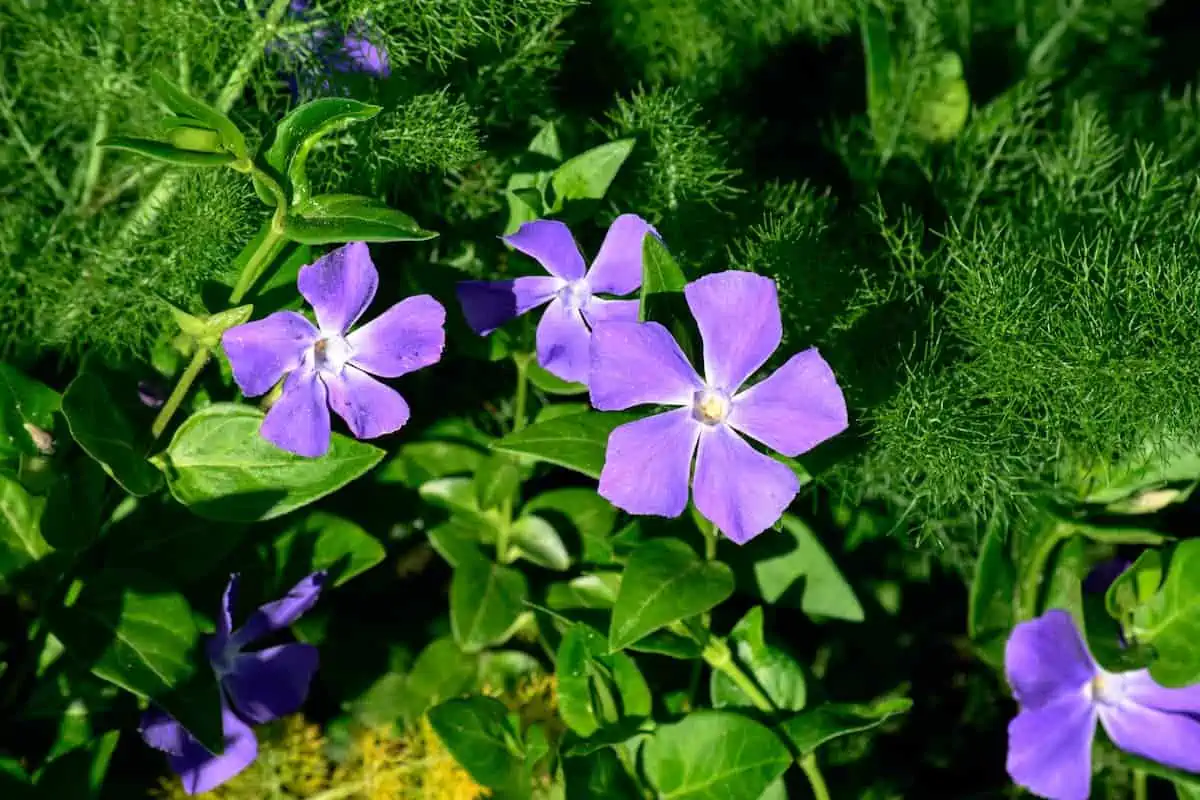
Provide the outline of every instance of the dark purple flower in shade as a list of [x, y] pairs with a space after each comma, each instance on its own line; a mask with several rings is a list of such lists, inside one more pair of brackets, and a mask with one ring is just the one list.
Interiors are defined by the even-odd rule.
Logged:
[[318, 327], [299, 313], [284, 310], [226, 331], [221, 340], [238, 385], [248, 398], [264, 394], [286, 375], [281, 395], [268, 412], [261, 428], [261, 435], [282, 449], [307, 457], [323, 456], [330, 444], [330, 408], [334, 409], [358, 439], [374, 438], [400, 429], [409, 419], [409, 406], [400, 394], [370, 376], [395, 378], [439, 361], [444, 347], [444, 307], [429, 295], [412, 296], [394, 305], [367, 324], [348, 332], [373, 300], [379, 279], [365, 242], [346, 244], [299, 270], [298, 289], [314, 309]]
[[626, 295], [641, 287], [642, 247], [646, 233], [658, 234], [647, 222], [632, 213], [619, 216], [612, 224], [589, 271], [568, 226], [559, 221], [537, 220], [523, 224], [519, 230], [503, 239], [515, 249], [535, 259], [550, 275], [499, 281], [467, 281], [458, 283], [457, 293], [469, 326], [484, 336], [511, 319], [549, 302], [536, 333], [538, 364], [559, 378], [573, 382], [587, 382], [591, 328], [602, 322], [613, 320], [637, 321], [638, 300], [608, 300], [597, 295]]
[[1082, 587], [1085, 592], [1094, 593], [1104, 593], [1115, 580], [1127, 569], [1132, 565], [1133, 561], [1123, 557], [1117, 557], [1098, 563], [1092, 568], [1082, 582]]
[[203, 746], [181, 724], [156, 706], [144, 713], [139, 731], [147, 745], [167, 753], [171, 769], [178, 774], [188, 795], [206, 792], [228, 781], [250, 765], [257, 757], [257, 742], [250, 725], [264, 723], [296, 712], [303, 705], [318, 664], [318, 651], [311, 644], [289, 643], [246, 653], [246, 647], [291, 625], [315, 604], [326, 579], [325, 572], [316, 572], [302, 580], [281, 599], [259, 607], [241, 628], [234, 630], [232, 620], [237, 588], [237, 576], [232, 576], [225, 591], [215, 634], [207, 643], [207, 656], [220, 684], [224, 750], [216, 755]]
[[694, 453], [695, 472], [692, 484], [696, 509], [731, 540], [742, 544], [775, 523], [798, 492], [799, 482], [791, 468], [749, 446], [739, 432], [787, 456], [796, 456], [846, 429], [848, 423], [845, 399], [832, 371], [814, 347], [795, 355], [769, 377], [739, 392], [744, 382], [765, 363], [781, 342], [782, 328], [775, 283], [750, 272], [730, 271], [710, 275], [688, 284], [683, 291], [703, 340], [704, 379], [698, 375], [666, 328], [656, 323], [609, 322], [596, 326], [592, 338], [589, 384], [592, 405], [599, 410], [622, 410], [649, 403], [679, 408], [619, 426], [610, 434], [598, 493], [628, 513], [675, 517], [686, 509]]
[[330, 93], [331, 88], [330, 73], [359, 74], [375, 78], [387, 78], [390, 74], [390, 63], [386, 52], [372, 38], [373, 34], [366, 20], [361, 20], [344, 33], [333, 23], [314, 17], [309, 0], [293, 0], [289, 6], [289, 15], [296, 19], [313, 23], [314, 27], [299, 41], [277, 42], [269, 46], [268, 50], [279, 50], [295, 71], [287, 77], [294, 96]]
[[1092, 745], [1098, 720], [1113, 743], [1126, 752], [1185, 771], [1200, 772], [1200, 697], [1200, 685], [1168, 690], [1154, 682], [1147, 669], [1116, 673], [1103, 670], [1092, 657], [1069, 612], [1054, 608], [1037, 618], [1016, 625], [1006, 645], [1005, 672], [1020, 710], [1010, 724], [1007, 769], [1014, 782], [1036, 795], [1053, 800], [1086, 800], [1090, 793]]

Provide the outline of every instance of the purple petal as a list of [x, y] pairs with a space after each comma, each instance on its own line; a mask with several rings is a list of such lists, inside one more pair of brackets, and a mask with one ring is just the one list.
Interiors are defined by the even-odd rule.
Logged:
[[1021, 711], [1008, 725], [1007, 771], [1014, 782], [1036, 795], [1054, 800], [1087, 800], [1090, 792], [1092, 743], [1095, 735], [1096, 711], [1081, 693], [1062, 697], [1045, 706]]
[[591, 363], [588, 381], [592, 406], [603, 411], [622, 410], [647, 403], [681, 405], [691, 405], [695, 392], [703, 388], [703, 384], [677, 343], [665, 327], [657, 323], [611, 322], [596, 326], [591, 337]]
[[1167, 712], [1127, 702], [1112, 705], [1101, 703], [1097, 706], [1103, 727], [1115, 745], [1125, 751], [1187, 772], [1200, 772], [1200, 721], [1186, 714]]
[[706, 276], [685, 286], [684, 292], [690, 309], [697, 322], [703, 343], [705, 374], [709, 385], [732, 393], [767, 360], [779, 345], [782, 335], [781, 319], [775, 282], [768, 278], [742, 271], [728, 271]]
[[382, 78], [390, 76], [390, 68], [387, 54], [365, 36], [352, 33], [344, 36], [342, 48], [348, 60], [349, 71], [356, 71]]
[[266, 393], [287, 373], [297, 369], [300, 365], [306, 350], [319, 338], [319, 331], [300, 314], [290, 311], [280, 311], [271, 314], [263, 319], [232, 327], [222, 333], [222, 345], [230, 364], [236, 382], [245, 396], [254, 397]]
[[456, 292], [465, 317], [470, 328], [480, 335], [487, 335], [508, 321], [550, 300], [564, 284], [560, 278], [533, 276], [504, 281], [464, 281], [457, 284]]
[[1005, 671], [1014, 696], [1023, 708], [1038, 708], [1062, 696], [1078, 694], [1098, 673], [1098, 668], [1091, 656], [1070, 613], [1060, 609], [1051, 609], [1041, 616], [1016, 625], [1009, 637], [1005, 652]]
[[285, 382], [282, 394], [267, 413], [260, 430], [261, 436], [282, 449], [304, 457], [320, 457], [328, 451], [331, 431], [329, 414], [326, 404], [326, 387], [318, 378], [316, 372], [310, 369], [293, 371]]
[[587, 275], [587, 280], [592, 292], [620, 295], [626, 295], [640, 287], [643, 268], [643, 242], [647, 234], [658, 235], [654, 228], [636, 214], [623, 214], [613, 222]]
[[256, 652], [240, 654], [234, 661], [232, 671], [223, 678], [222, 683], [238, 713], [252, 724], [262, 724], [296, 712], [304, 703], [319, 662], [317, 647], [306, 644], [286, 644]]
[[229, 781], [253, 763], [258, 753], [258, 744], [252, 729], [223, 703], [222, 710], [224, 749], [220, 755], [214, 755], [189, 734], [182, 753], [169, 756], [168, 761], [173, 771], [180, 776], [185, 792], [190, 795], [205, 793]]
[[377, 376], [395, 378], [437, 362], [441, 357], [445, 344], [445, 308], [428, 294], [408, 298], [392, 306], [370, 322], [348, 335], [347, 341], [353, 351], [350, 363]]
[[221, 609], [217, 619], [216, 632], [216, 638], [222, 648], [232, 634], [233, 628], [233, 616], [237, 597], [239, 576], [233, 573], [230, 577], [222, 596]]
[[799, 480], [792, 470], [771, 458], [756, 451], [726, 425], [719, 424], [701, 434], [698, 450], [694, 483], [694, 500], [697, 510], [725, 535], [738, 544], [742, 544], [767, 529], [777, 521], [799, 491]]
[[267, 635], [278, 631], [289, 626], [310, 609], [317, 601], [326, 579], [326, 573], [320, 570], [308, 576], [295, 585], [283, 598], [263, 605], [253, 613], [247, 622], [234, 636], [239, 649]]
[[363, 242], [352, 242], [330, 252], [312, 264], [302, 267], [299, 272], [298, 285], [300, 292], [314, 309], [321, 331], [327, 335], [343, 335], [363, 313], [372, 301], [378, 285], [378, 274], [372, 262], [367, 245]]
[[789, 457], [794, 457], [845, 430], [848, 425], [847, 409], [844, 396], [831, 369], [814, 347], [792, 357], [779, 370], [735, 397], [728, 421], [732, 427]]
[[591, 335], [579, 310], [569, 308], [559, 299], [555, 299], [548, 306], [537, 328], [536, 335], [536, 346], [538, 362], [544, 369], [565, 381], [583, 383], [587, 382], [589, 369], [589, 343]]
[[1177, 688], [1166, 688], [1155, 682], [1146, 669], [1117, 674], [1108, 678], [1119, 681], [1120, 691], [1125, 697], [1137, 704], [1162, 711], [1187, 713], [1200, 716], [1200, 684]]
[[531, 257], [552, 275], [567, 281], [579, 280], [586, 273], [584, 260], [574, 239], [567, 226], [562, 222], [550, 220], [535, 220], [524, 224], [514, 233], [502, 238], [515, 249]]
[[590, 327], [594, 328], [598, 325], [610, 322], [637, 322], [639, 313], [639, 300], [606, 300], [592, 295], [583, 311], [585, 319]]
[[151, 747], [169, 754], [178, 755], [182, 753], [191, 735], [181, 724], [159, 707], [152, 706], [142, 714], [139, 726], [139, 732], [146, 744]]
[[690, 407], [672, 411], [624, 424], [614, 429], [608, 439], [605, 461], [599, 481], [598, 493], [618, 508], [632, 514], [677, 517], [687, 506], [691, 462], [701, 424], [694, 419]]
[[399, 393], [352, 366], [348, 366], [338, 375], [324, 375], [323, 379], [328, 390], [328, 401], [330, 406], [347, 424], [354, 436], [359, 439], [370, 439], [399, 430], [408, 421], [410, 414], [409, 406]]

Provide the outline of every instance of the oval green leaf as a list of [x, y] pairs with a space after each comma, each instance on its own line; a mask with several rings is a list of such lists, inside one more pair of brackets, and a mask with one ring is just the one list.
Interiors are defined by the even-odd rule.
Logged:
[[630, 556], [614, 607], [609, 635], [609, 646], [612, 651], [621, 650], [645, 636], [676, 621], [705, 612], [728, 598], [734, 592], [733, 572], [723, 563], [703, 560], [684, 542], [674, 539], [655, 539], [640, 545]]
[[297, 207], [284, 219], [283, 236], [292, 241], [313, 245], [358, 241], [373, 242], [422, 241], [434, 238], [439, 234], [421, 228], [410, 216], [367, 197], [344, 194], [317, 195]]
[[[747, 669], [757, 685], [763, 690], [778, 709], [798, 712], [804, 707], [806, 700], [806, 682], [802, 668], [791, 655], [765, 640], [763, 608], [759, 606], [752, 609], [735, 625], [729, 636], [730, 643], [734, 645], [734, 653], [740, 665]], [[713, 708], [729, 707], [753, 710], [755, 704], [732, 680], [719, 670], [712, 670], [710, 682], [710, 691]]]
[[428, 715], [431, 726], [448, 750], [476, 781], [489, 788], [519, 797], [528, 780], [524, 770], [524, 755], [519, 736], [509, 721], [507, 708], [499, 701], [489, 697], [474, 696], [467, 698], [449, 700], [429, 710]]
[[460, 557], [455, 569], [450, 588], [450, 613], [452, 632], [460, 647], [467, 652], [477, 652], [486, 647], [501, 644], [511, 637], [519, 623], [528, 591], [528, 586], [525, 576], [517, 570], [490, 562], [481, 556]]
[[663, 800], [723, 800], [727, 798], [759, 798], [768, 787], [784, 773], [793, 759], [788, 749], [772, 730], [751, 719], [732, 712], [703, 710], [692, 713], [679, 722], [659, 727], [644, 746], [645, 773]]
[[781, 724], [780, 729], [803, 757], [831, 740], [877, 727], [893, 717], [907, 712], [912, 706], [911, 699], [900, 697], [890, 697], [868, 704], [826, 703], [802, 712]]
[[329, 134], [374, 117], [381, 111], [382, 107], [344, 98], [321, 98], [298, 106], [283, 118], [275, 129], [273, 140], [264, 155], [264, 160], [278, 175], [287, 176], [291, 184], [293, 204], [303, 203], [309, 197], [310, 187], [306, 172], [307, 157], [316, 143]]
[[239, 159], [248, 158], [248, 152], [244, 136], [225, 114], [186, 93], [157, 71], [152, 73], [150, 81], [152, 89], [172, 111], [179, 115], [193, 118], [218, 132], [225, 147]]
[[215, 404], [190, 417], [181, 425], [164, 453], [155, 458], [165, 473], [172, 496], [199, 515], [221, 521], [246, 522], [272, 519], [304, 506], [334, 492], [372, 469], [383, 458], [384, 450], [334, 433], [328, 453], [318, 458], [304, 458], [275, 447], [258, 433], [264, 415], [255, 409], [233, 404]]
[[640, 415], [627, 413], [604, 413], [588, 411], [536, 422], [493, 443], [492, 448], [504, 452], [530, 456], [542, 461], [571, 469], [598, 480], [603, 467], [608, 438], [615, 427], [637, 419]]
[[143, 138], [118, 136], [105, 139], [97, 143], [97, 147], [129, 151], [156, 160], [187, 167], [222, 167], [232, 163], [237, 159], [229, 152], [210, 152], [186, 149], [164, 142]]

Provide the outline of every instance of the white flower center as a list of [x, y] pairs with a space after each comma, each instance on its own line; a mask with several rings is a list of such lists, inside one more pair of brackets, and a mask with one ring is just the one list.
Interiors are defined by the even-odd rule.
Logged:
[[569, 282], [558, 291], [557, 295], [568, 310], [581, 310], [590, 302], [591, 292], [589, 287], [583, 279]]
[[1089, 683], [1085, 691], [1093, 702], [1106, 705], [1118, 705], [1124, 700], [1125, 694], [1124, 678], [1121, 674], [1100, 671]]
[[312, 355], [314, 368], [320, 372], [340, 374], [346, 363], [353, 355], [353, 350], [343, 337], [334, 335], [319, 339], [312, 347]]
[[730, 412], [732, 404], [728, 394], [718, 389], [707, 387], [696, 392], [693, 399], [693, 417], [706, 425], [714, 426], [724, 421]]

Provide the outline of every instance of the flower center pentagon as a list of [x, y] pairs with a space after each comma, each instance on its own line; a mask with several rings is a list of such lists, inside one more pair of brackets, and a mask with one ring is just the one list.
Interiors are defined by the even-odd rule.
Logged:
[[1123, 681], [1120, 675], [1111, 673], [1101, 672], [1093, 678], [1089, 685], [1088, 690], [1092, 698], [1096, 702], [1107, 705], [1115, 705], [1120, 703], [1124, 695]]
[[706, 425], [715, 425], [724, 421], [730, 411], [731, 403], [730, 399], [726, 393], [720, 390], [711, 388], [706, 388], [695, 393], [693, 401], [693, 417]]
[[318, 371], [336, 373], [340, 373], [353, 354], [352, 349], [342, 336], [330, 336], [318, 340], [313, 346], [313, 351], [314, 366]]
[[576, 280], [568, 283], [558, 291], [558, 297], [567, 308], [571, 310], [578, 310], [584, 308], [590, 299], [591, 295], [590, 289], [583, 280]]

